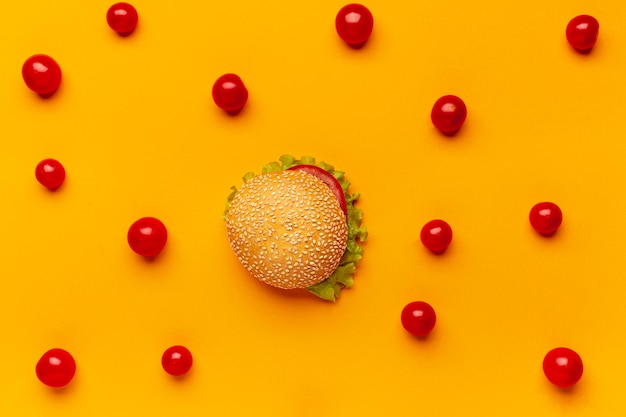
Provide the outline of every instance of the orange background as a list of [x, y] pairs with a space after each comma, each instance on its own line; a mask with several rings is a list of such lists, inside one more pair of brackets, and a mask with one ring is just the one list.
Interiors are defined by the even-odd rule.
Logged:
[[[109, 29], [104, 18], [111, 1], [34, 0], [4, 4], [0, 33], [4, 40], [0, 60], [0, 173], [3, 194], [1, 234], [3, 342], [0, 346], [4, 379], [0, 415], [92, 416], [129, 415], [213, 415], [332, 416], [380, 415], [593, 416], [625, 414], [622, 385], [626, 339], [622, 243], [626, 230], [624, 111], [626, 60], [626, 3], [618, 0], [553, 2], [426, 2], [374, 1], [367, 4], [376, 20], [372, 37], [362, 50], [349, 49], [335, 34], [334, 17], [345, 2], [200, 2], [133, 1], [141, 19], [135, 34], [123, 39]], [[229, 249], [221, 216], [230, 185], [239, 185], [243, 174], [285, 154], [316, 156], [347, 172], [370, 234], [354, 285], [333, 305], [303, 293], [276, 291], [250, 279]], [[576, 388], [564, 392], [548, 384], [540, 368], [544, 353], [556, 346], [569, 346], [582, 356], [586, 371]], [[125, 235], [131, 223], [142, 216], [158, 216], [170, 231], [167, 249], [153, 262], [145, 262], [128, 248]], [[44, 101], [25, 87], [20, 70], [25, 59], [38, 52], [52, 55], [63, 69], [63, 85], [52, 98]], [[63, 390], [48, 389], [38, 381], [33, 370], [40, 355], [55, 346], [72, 352], [79, 366], [75, 379]], [[211, 98], [212, 81], [227, 71], [241, 75], [251, 95], [244, 112], [232, 118], [216, 108]], [[444, 94], [460, 95], [468, 106], [468, 121], [455, 138], [442, 137], [431, 125], [430, 108]], [[438, 313], [437, 327], [426, 340], [416, 340], [402, 329], [399, 319], [403, 305], [416, 300], [428, 301]], [[591, 55], [579, 55], [568, 46], [564, 34], [568, 20], [585, 12], [600, 21], [600, 38]], [[528, 225], [528, 213], [533, 204], [552, 200], [563, 209], [564, 223], [553, 239], [540, 238]], [[455, 231], [452, 245], [443, 256], [432, 256], [418, 242], [421, 225], [434, 218], [446, 219]], [[186, 345], [195, 356], [192, 371], [182, 379], [171, 378], [160, 368], [161, 353], [174, 343]], [[48, 192], [34, 180], [35, 164], [48, 156], [63, 162], [68, 180], [58, 192]]]

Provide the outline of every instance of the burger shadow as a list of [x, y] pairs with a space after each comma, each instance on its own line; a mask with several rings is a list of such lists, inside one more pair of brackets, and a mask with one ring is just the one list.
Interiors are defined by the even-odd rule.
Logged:
[[308, 301], [312, 303], [323, 303], [334, 304], [333, 302], [319, 298], [315, 295], [304, 288], [285, 289], [277, 288], [257, 280], [253, 279], [255, 281], [259, 291], [261, 291], [263, 295], [278, 301], [279, 299], [289, 303], [295, 300], [299, 303]]
[[312, 299], [316, 298], [314, 295], [305, 289], [285, 289], [277, 288], [259, 281], [257, 283], [258, 287], [267, 294], [273, 297], [278, 298], [289, 300], [296, 299]]

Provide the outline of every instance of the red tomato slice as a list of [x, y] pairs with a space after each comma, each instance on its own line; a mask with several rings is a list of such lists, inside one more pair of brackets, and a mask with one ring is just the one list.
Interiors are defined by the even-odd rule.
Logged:
[[315, 176], [324, 182], [329, 187], [336, 197], [343, 212], [347, 217], [347, 204], [343, 190], [338, 180], [329, 172], [315, 165], [303, 164], [287, 168], [290, 170], [299, 170]]

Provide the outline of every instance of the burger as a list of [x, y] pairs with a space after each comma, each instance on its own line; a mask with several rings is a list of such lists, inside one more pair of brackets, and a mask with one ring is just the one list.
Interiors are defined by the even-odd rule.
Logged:
[[325, 300], [335, 301], [343, 289], [353, 286], [353, 275], [363, 255], [362, 243], [367, 239], [367, 230], [362, 224], [362, 211], [354, 206], [360, 195], [348, 191], [350, 184], [345, 178], [343, 172], [324, 162], [317, 163], [314, 157], [295, 158], [289, 155], [283, 155], [276, 161], [264, 166], [260, 174], [248, 173], [243, 177], [243, 184], [239, 187], [233, 186], [228, 198], [224, 215], [229, 243], [242, 266], [254, 277], [264, 283], [285, 290], [302, 288]]

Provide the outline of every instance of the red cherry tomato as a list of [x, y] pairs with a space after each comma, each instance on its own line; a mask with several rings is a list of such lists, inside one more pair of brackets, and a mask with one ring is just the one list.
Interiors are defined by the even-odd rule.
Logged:
[[563, 347], [559, 347], [548, 352], [545, 356], [543, 362], [543, 371], [549, 381], [558, 387], [565, 388], [573, 386], [581, 379], [583, 372], [583, 363], [581, 357], [574, 351], [568, 348]]
[[248, 99], [248, 91], [240, 77], [234, 74], [224, 74], [215, 81], [212, 90], [212, 97], [217, 106], [226, 112], [233, 113], [239, 112], [245, 105]]
[[401, 322], [406, 331], [418, 337], [423, 337], [429, 334], [435, 326], [436, 320], [436, 313], [430, 304], [422, 301], [416, 301], [408, 304], [403, 308], [401, 315]]
[[167, 241], [167, 230], [164, 224], [158, 219], [151, 217], [145, 217], [138, 220], [132, 224], [128, 231], [127, 238], [129, 245], [133, 251], [142, 256], [147, 257], [155, 257], [162, 251]]
[[59, 88], [62, 77], [62, 73], [60, 67], [56, 61], [48, 55], [39, 54], [29, 57], [24, 63], [22, 69], [22, 75], [27, 87], [39, 95], [46, 96], [53, 94]]
[[121, 35], [127, 35], [131, 33], [135, 30], [138, 23], [138, 13], [133, 5], [123, 2], [112, 5], [108, 10], [106, 16], [107, 22], [111, 29]]
[[191, 352], [185, 346], [172, 346], [166, 350], [162, 356], [162, 368], [169, 374], [175, 376], [180, 376], [186, 374], [192, 366], [193, 360]]
[[42, 383], [48, 386], [58, 388], [65, 386], [73, 379], [76, 371], [76, 364], [74, 359], [70, 353], [62, 349], [55, 348], [46, 352], [37, 362], [35, 371], [38, 378]]
[[338, 180], [330, 173], [322, 168], [315, 165], [303, 164], [287, 168], [290, 170], [299, 170], [315, 176], [324, 182], [331, 190], [337, 199], [341, 208], [345, 215], [347, 215], [347, 204], [343, 190]]
[[447, 95], [438, 99], [433, 106], [431, 113], [431, 119], [434, 126], [443, 133], [448, 134], [452, 134], [456, 132], [461, 128], [465, 121], [467, 116], [467, 109], [463, 100], [456, 96], [452, 95]]
[[358, 47], [363, 45], [369, 38], [372, 32], [374, 23], [372, 14], [368, 8], [360, 4], [348, 4], [339, 10], [335, 20], [336, 30], [340, 38], [350, 46]]
[[599, 31], [599, 22], [594, 17], [587, 15], [579, 15], [581, 16], [574, 17], [568, 24], [566, 28], [566, 37], [571, 46], [575, 49], [581, 52], [589, 51], [595, 44], [597, 40]]
[[45, 159], [38, 163], [35, 169], [35, 174], [37, 181], [45, 187], [51, 190], [54, 190], [60, 187], [64, 182], [66, 174], [64, 167], [60, 162], [54, 159]]
[[532, 206], [529, 216], [531, 226], [541, 235], [548, 236], [556, 232], [562, 222], [562, 211], [557, 205], [551, 202], [542, 202]]
[[430, 221], [424, 225], [421, 231], [420, 236], [422, 242], [425, 247], [435, 253], [440, 253], [446, 250], [452, 239], [452, 230], [449, 224], [442, 220], [436, 219]]

